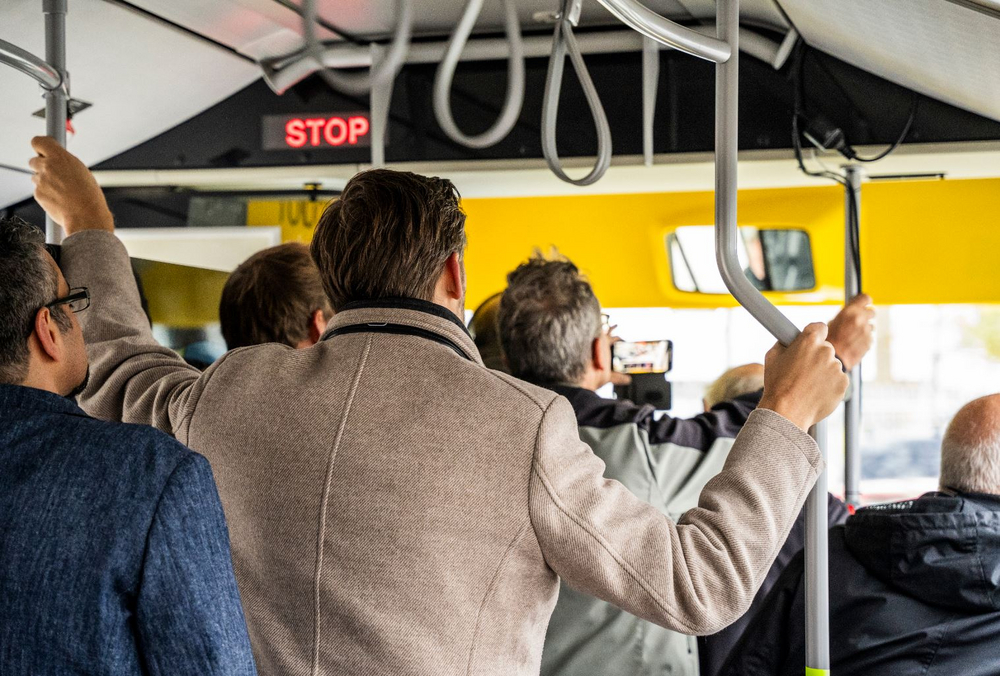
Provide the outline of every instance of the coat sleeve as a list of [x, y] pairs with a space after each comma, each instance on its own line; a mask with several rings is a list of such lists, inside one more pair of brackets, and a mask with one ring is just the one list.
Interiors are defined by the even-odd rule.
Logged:
[[87, 286], [91, 294], [91, 307], [80, 315], [90, 362], [90, 382], [78, 401], [87, 413], [101, 419], [151, 425], [184, 441], [186, 437], [184, 426], [190, 414], [201, 373], [173, 351], [158, 344], [154, 339], [139, 296], [127, 251], [114, 234], [101, 231], [82, 231], [67, 238], [63, 244], [60, 264], [71, 286]]
[[675, 523], [614, 481], [603, 479], [604, 464], [579, 439], [573, 410], [563, 398], [556, 398], [543, 415], [533, 462], [529, 503], [531, 520], [543, 554], [550, 567], [572, 587], [602, 599], [640, 617], [679, 632], [698, 635], [716, 632], [739, 617], [747, 608], [790, 529], [823, 464], [815, 441], [784, 418], [769, 410], [754, 411], [738, 437], [721, 473], [708, 482], [697, 505]]
[[209, 463], [197, 453], [189, 452], [171, 475], [160, 498], [148, 536], [137, 602], [136, 619], [146, 673], [152, 676], [251, 676], [256, 673], [246, 626], [232, 566], [228, 533]]

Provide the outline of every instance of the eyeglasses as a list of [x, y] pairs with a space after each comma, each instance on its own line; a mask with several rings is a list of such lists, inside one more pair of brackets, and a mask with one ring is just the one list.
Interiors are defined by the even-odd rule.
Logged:
[[79, 313], [90, 307], [90, 296], [88, 288], [84, 287], [72, 288], [67, 296], [55, 300], [45, 305], [44, 307], [51, 309], [61, 305], [65, 305], [74, 313]]

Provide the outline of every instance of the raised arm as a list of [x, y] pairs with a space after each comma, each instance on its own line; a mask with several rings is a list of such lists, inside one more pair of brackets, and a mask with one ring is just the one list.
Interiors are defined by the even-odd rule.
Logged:
[[186, 441], [185, 421], [189, 417], [201, 372], [187, 364], [175, 353], [155, 342], [143, 310], [127, 252], [114, 233], [114, 223], [101, 189], [85, 165], [48, 137], [36, 137], [31, 143], [38, 154], [30, 163], [35, 172], [35, 199], [66, 230], [60, 264], [70, 286], [86, 286], [91, 293], [91, 307], [80, 315], [90, 360], [90, 381], [80, 400], [81, 406], [93, 416], [104, 419], [152, 425]]
[[207, 459], [188, 452], [170, 477], [161, 497], [149, 531], [142, 571], [142, 581], [137, 595], [136, 626], [147, 673], [153, 676], [252, 676], [255, 671], [247, 629], [232, 566], [228, 534], [221, 505]]
[[767, 354], [765, 396], [740, 433], [721, 473], [706, 485], [697, 507], [687, 512], [676, 524], [614, 482], [603, 479], [603, 465], [577, 437], [572, 410], [565, 401], [556, 400], [543, 417], [533, 470], [530, 503], [532, 522], [547, 563], [572, 586], [663, 626], [688, 634], [714, 633], [739, 617], [747, 608], [786, 537], [822, 465], [818, 448], [804, 430], [833, 411], [848, 386], [822, 324], [813, 324], [787, 349], [776, 346]]

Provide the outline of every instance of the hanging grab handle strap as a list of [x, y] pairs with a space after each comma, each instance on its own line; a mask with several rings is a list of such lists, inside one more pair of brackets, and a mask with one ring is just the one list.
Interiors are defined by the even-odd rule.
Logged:
[[312, 60], [319, 73], [332, 88], [352, 94], [364, 94], [371, 90], [373, 84], [393, 80], [404, 63], [409, 47], [412, 32], [413, 16], [412, 3], [408, 0], [396, 0], [397, 24], [392, 43], [380, 64], [374, 64], [367, 74], [351, 74], [338, 72], [323, 66], [323, 47], [315, 33], [317, 22], [316, 0], [303, 0], [303, 26], [306, 44], [306, 57]]
[[302, 49], [290, 55], [266, 59], [259, 62], [265, 81], [276, 94], [281, 95], [288, 89], [315, 72], [319, 72], [329, 86], [346, 93], [360, 95], [368, 93], [374, 85], [392, 81], [405, 62], [409, 50], [414, 15], [412, 0], [396, 0], [397, 24], [391, 44], [381, 64], [373, 64], [369, 72], [361, 74], [338, 72], [328, 68], [323, 63], [325, 48], [316, 35], [317, 15], [316, 0], [303, 0], [301, 7], [304, 45]]
[[[585, 186], [593, 184], [602, 177], [610, 165], [612, 154], [612, 142], [609, 124], [595, 87], [588, 72], [573, 32], [573, 27], [578, 22], [582, 0], [565, 0], [555, 28], [552, 53], [549, 62], [543, 103], [542, 142], [543, 153], [549, 168], [561, 179], [574, 185]], [[559, 102], [565, 58], [568, 53], [582, 87], [595, 124], [598, 142], [598, 150], [594, 166], [587, 175], [579, 179], [573, 179], [566, 174], [561, 164], [556, 145], [556, 132]]]
[[445, 55], [438, 68], [435, 76], [433, 102], [435, 116], [446, 135], [457, 143], [470, 148], [479, 149], [494, 145], [506, 137], [519, 119], [525, 94], [525, 73], [524, 50], [519, 20], [513, 0], [501, 0], [505, 13], [505, 31], [509, 46], [508, 63], [508, 78], [506, 99], [500, 115], [492, 127], [475, 136], [468, 136], [459, 129], [452, 115], [450, 96], [454, 75], [462, 53], [484, 4], [484, 0], [469, 0], [461, 19], [450, 40]]

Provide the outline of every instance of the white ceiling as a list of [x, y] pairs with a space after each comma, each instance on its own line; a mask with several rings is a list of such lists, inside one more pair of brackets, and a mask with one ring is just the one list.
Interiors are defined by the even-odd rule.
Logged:
[[945, 0], [777, 0], [787, 13], [795, 27], [810, 45], [870, 72], [932, 97], [985, 116], [1000, 120], [1000, 19]]
[[[259, 75], [256, 67], [221, 49], [177, 31], [163, 27], [135, 13], [99, 0], [70, 0], [67, 21], [67, 60], [73, 96], [95, 104], [72, 120], [77, 133], [69, 138], [68, 147], [90, 165], [100, 162], [157, 135], [222, 100], [254, 81]], [[44, 121], [31, 115], [44, 106], [39, 86], [29, 77], [0, 65], [0, 89], [3, 93], [3, 103], [0, 107], [0, 163], [25, 168], [31, 155], [30, 137], [45, 133]], [[40, 0], [0, 0], [0, 37], [40, 56], [44, 54], [43, 19]], [[22, 200], [31, 194], [32, 187], [29, 176], [0, 168], [0, 206]]]

